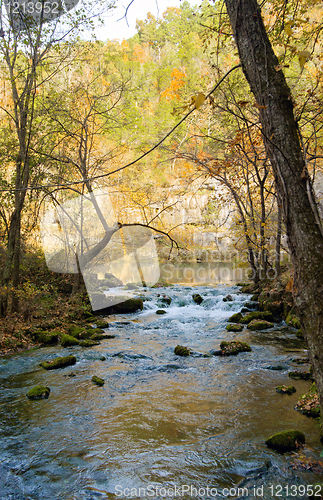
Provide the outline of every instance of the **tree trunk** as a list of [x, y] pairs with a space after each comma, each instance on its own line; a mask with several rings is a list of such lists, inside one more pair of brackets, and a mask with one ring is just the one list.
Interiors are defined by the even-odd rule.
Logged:
[[267, 35], [261, 15], [261, 12], [256, 0], [225, 0], [244, 73], [257, 103], [261, 106], [260, 115], [263, 137], [275, 178], [277, 191], [282, 201], [289, 247], [294, 268], [294, 300], [307, 341], [310, 360], [313, 369], [323, 415], [323, 240], [322, 229], [317, 214], [310, 178], [306, 168], [301, 147], [298, 128], [294, 117], [291, 93]]
[[281, 274], [281, 258], [280, 254], [281, 250], [281, 246], [282, 224], [282, 216], [281, 203], [278, 196], [277, 197], [277, 231], [276, 236], [275, 257], [275, 263], [276, 277], [279, 277]]

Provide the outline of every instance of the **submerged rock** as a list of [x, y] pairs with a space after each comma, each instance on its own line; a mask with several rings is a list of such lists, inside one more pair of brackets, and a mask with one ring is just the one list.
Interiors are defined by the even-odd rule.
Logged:
[[61, 337], [61, 344], [63, 347], [67, 347], [77, 345], [79, 345], [79, 340], [72, 336], [67, 334], [63, 334]]
[[294, 386], [290, 386], [282, 385], [276, 387], [276, 392], [280, 393], [281, 394], [286, 394], [291, 395], [296, 392], [296, 388]]
[[255, 319], [248, 323], [247, 328], [255, 331], [268, 329], [273, 327], [274, 326], [273, 323], [270, 322], [265, 320], [257, 320]]
[[232, 296], [229, 294], [227, 296], [223, 298], [224, 303], [225, 302], [230, 301], [230, 302], [234, 300]]
[[49, 387], [41, 386], [36, 386], [31, 389], [30, 389], [26, 395], [29, 399], [33, 400], [48, 399], [48, 398], [50, 394], [50, 389]]
[[243, 330], [244, 326], [240, 324], [230, 324], [226, 326], [226, 330], [232, 332], [241, 332]]
[[110, 339], [115, 338], [115, 335], [102, 334], [94, 333], [95, 334], [91, 335], [90, 340], [97, 341], [103, 340], [106, 339]]
[[190, 349], [184, 346], [178, 345], [177, 345], [174, 350], [174, 354], [176, 355], [183, 356], [190, 356]]
[[265, 441], [265, 443], [268, 447], [280, 452], [286, 452], [295, 450], [299, 448], [305, 444], [305, 436], [302, 432], [295, 430], [289, 430], [291, 431], [286, 431], [274, 434], [270, 438]]
[[40, 363], [40, 366], [47, 370], [62, 368], [67, 366], [74, 365], [76, 362], [76, 357], [72, 355], [71, 355], [64, 357], [60, 357], [50, 361], [47, 361]]
[[168, 296], [164, 294], [158, 298], [158, 302], [161, 302], [159, 303], [170, 305], [172, 301], [171, 297]]
[[160, 315], [167, 314], [167, 312], [166, 311], [162, 309], [158, 309], [157, 311], [156, 309], [156, 314]]
[[193, 294], [192, 297], [193, 301], [197, 304], [199, 305], [204, 301], [203, 297], [199, 294]]
[[309, 391], [300, 398], [295, 405], [295, 409], [299, 411], [303, 414], [310, 417], [317, 418], [320, 416], [320, 405], [316, 387], [314, 382]]
[[93, 383], [99, 386], [103, 386], [105, 382], [104, 379], [101, 378], [96, 376], [92, 376], [92, 379], [91, 379]]
[[228, 320], [228, 322], [235, 323], [240, 323], [240, 322], [243, 317], [243, 316], [240, 311], [239, 313], [236, 313], [231, 316]]
[[228, 356], [232, 355], [236, 355], [241, 352], [248, 352], [252, 351], [250, 345], [245, 342], [234, 341], [230, 342], [222, 341], [220, 345], [220, 350], [218, 351], [213, 351], [213, 355]]

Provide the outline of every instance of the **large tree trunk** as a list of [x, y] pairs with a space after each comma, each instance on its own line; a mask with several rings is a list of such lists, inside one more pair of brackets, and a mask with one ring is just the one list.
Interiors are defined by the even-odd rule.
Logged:
[[225, 0], [244, 73], [257, 102], [261, 106], [260, 117], [264, 140], [274, 174], [278, 193], [283, 203], [283, 211], [294, 270], [294, 299], [307, 341], [310, 360], [313, 368], [323, 414], [323, 241], [322, 228], [318, 217], [311, 184], [304, 160], [299, 135], [299, 131], [293, 113], [293, 104], [290, 91], [269, 40], [262, 20], [260, 8], [255, 0]]

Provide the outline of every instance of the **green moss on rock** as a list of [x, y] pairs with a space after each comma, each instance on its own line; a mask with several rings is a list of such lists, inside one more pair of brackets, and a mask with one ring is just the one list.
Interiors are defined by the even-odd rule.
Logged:
[[296, 404], [295, 409], [299, 411], [306, 416], [316, 418], [320, 417], [320, 405], [316, 387], [314, 382], [309, 391], [300, 398]]
[[314, 378], [310, 372], [292, 371], [288, 373], [288, 376], [291, 378], [296, 379], [309, 380]]
[[95, 346], [100, 344], [100, 342], [93, 340], [87, 339], [79, 341], [79, 345], [82, 347], [90, 347]]
[[60, 333], [61, 332], [55, 331], [50, 332], [46, 331], [39, 331], [41, 332], [37, 332], [37, 336], [34, 337], [37, 341], [44, 345], [52, 345], [57, 344]]
[[203, 297], [199, 294], [193, 294], [192, 297], [193, 301], [197, 304], [199, 305], [204, 301]]
[[101, 378], [96, 376], [92, 376], [92, 379], [91, 379], [93, 383], [99, 386], [103, 386], [105, 382], [104, 379]]
[[174, 350], [175, 355], [184, 356], [190, 356], [190, 349], [184, 346], [178, 345], [177, 345]]
[[294, 386], [290, 386], [282, 385], [276, 387], [276, 392], [280, 393], [281, 394], [286, 394], [291, 395], [296, 392], [296, 388]]
[[301, 329], [301, 325], [299, 320], [295, 314], [294, 315], [292, 311], [287, 315], [285, 322], [290, 326], [298, 330]]
[[76, 357], [71, 355], [64, 357], [59, 357], [53, 360], [40, 363], [40, 364], [44, 369], [49, 370], [61, 368], [63, 368], [67, 366], [74, 365], [76, 362]]
[[251, 349], [250, 345], [245, 342], [240, 341], [234, 342], [236, 341], [230, 342], [222, 341], [220, 345], [220, 349], [221, 350], [216, 353], [223, 356], [235, 355], [239, 354], [241, 352], [249, 352], [252, 350]]
[[241, 332], [243, 330], [244, 326], [239, 324], [230, 324], [226, 326], [226, 330], [232, 332]]
[[63, 334], [61, 337], [61, 345], [64, 347], [68, 347], [76, 345], [78, 345], [80, 341], [74, 337], [70, 335], [66, 334]]
[[275, 434], [265, 441], [265, 443], [268, 447], [280, 452], [285, 452], [292, 451], [297, 449], [305, 444], [305, 436], [302, 432], [295, 430], [291, 430]]
[[103, 320], [95, 320], [96, 327], [99, 328], [103, 329], [108, 328], [109, 328], [109, 323], [107, 321]]
[[30, 400], [37, 400], [44, 399], [48, 399], [48, 398], [50, 394], [50, 389], [49, 387], [41, 386], [36, 386], [31, 389], [30, 389], [26, 395]]
[[240, 323], [240, 322], [243, 317], [243, 316], [240, 311], [239, 313], [236, 313], [229, 317], [228, 322], [235, 323]]
[[273, 323], [270, 322], [265, 320], [260, 320], [254, 319], [247, 325], [248, 329], [255, 331], [263, 330], [271, 328], [274, 326]]
[[248, 324], [253, 320], [257, 319], [258, 320], [263, 320], [270, 321], [274, 318], [273, 317], [272, 313], [269, 311], [252, 311], [243, 317], [240, 321], [240, 323], [244, 324]]

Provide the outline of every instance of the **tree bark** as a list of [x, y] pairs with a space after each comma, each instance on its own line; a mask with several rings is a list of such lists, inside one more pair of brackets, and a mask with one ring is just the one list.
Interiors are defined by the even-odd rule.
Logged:
[[323, 414], [323, 243], [322, 228], [316, 212], [316, 207], [310, 177], [307, 171], [301, 146], [298, 127], [294, 115], [291, 93], [267, 35], [261, 15], [261, 12], [256, 0], [225, 0], [226, 5], [238, 49], [243, 71], [257, 102], [261, 107], [260, 116], [264, 141], [275, 177], [277, 191], [282, 201], [284, 217], [294, 271], [294, 300], [307, 341], [309, 354], [320, 399], [321, 409]]

